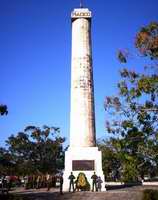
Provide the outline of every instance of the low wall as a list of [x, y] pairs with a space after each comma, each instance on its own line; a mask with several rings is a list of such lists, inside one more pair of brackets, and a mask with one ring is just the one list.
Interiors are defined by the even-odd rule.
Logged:
[[142, 182], [142, 185], [145, 186], [158, 186], [158, 182]]
[[124, 185], [124, 182], [105, 182], [105, 185], [113, 186], [118, 185]]

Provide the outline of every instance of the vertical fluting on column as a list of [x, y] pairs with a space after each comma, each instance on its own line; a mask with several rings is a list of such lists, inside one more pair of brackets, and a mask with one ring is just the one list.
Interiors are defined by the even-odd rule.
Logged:
[[91, 38], [91, 18], [77, 18], [72, 20], [72, 46], [71, 69], [71, 103], [70, 126], [70, 147], [94, 147], [96, 144], [95, 122], [94, 99], [93, 73], [92, 62]]

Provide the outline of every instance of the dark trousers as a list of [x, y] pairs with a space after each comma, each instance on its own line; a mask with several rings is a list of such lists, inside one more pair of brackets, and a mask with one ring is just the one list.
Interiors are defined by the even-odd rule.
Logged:
[[92, 186], [92, 191], [94, 191], [94, 187], [95, 187], [95, 191], [98, 191], [97, 186], [97, 185], [96, 181], [93, 181]]
[[69, 188], [69, 193], [71, 190], [71, 185], [74, 193], [74, 182], [72, 181], [70, 181]]
[[48, 181], [47, 184], [47, 191], [49, 191], [51, 187], [51, 182]]
[[63, 194], [63, 184], [60, 184], [60, 194]]

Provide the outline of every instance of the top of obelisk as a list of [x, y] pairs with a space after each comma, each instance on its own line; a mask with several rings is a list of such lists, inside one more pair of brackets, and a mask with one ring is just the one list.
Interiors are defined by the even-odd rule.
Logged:
[[83, 4], [83, 0], [80, 0], [80, 8], [76, 8], [72, 11], [71, 16], [72, 19], [81, 18], [91, 18], [92, 16], [91, 11], [89, 11], [89, 9], [84, 7]]

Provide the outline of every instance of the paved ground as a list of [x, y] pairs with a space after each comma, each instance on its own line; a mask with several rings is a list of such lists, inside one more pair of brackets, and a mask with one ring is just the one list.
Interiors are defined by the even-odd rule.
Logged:
[[48, 192], [47, 193], [46, 189], [34, 190], [24, 190], [22, 189], [10, 192], [11, 196], [9, 197], [0, 196], [0, 200], [141, 200], [142, 196], [142, 191], [145, 189], [157, 189], [158, 191], [158, 187], [148, 187], [138, 186], [136, 187], [127, 188], [116, 190], [111, 190], [104, 192], [81, 192], [69, 193], [65, 193], [62, 195], [60, 195], [58, 189], [52, 189]]
[[62, 196], [57, 193], [51, 194], [40, 194], [33, 196], [31, 194], [29, 200], [63, 200], [124, 200], [122, 199], [129, 200], [134, 200], [141, 199], [140, 192], [139, 194], [124, 192], [104, 192], [100, 193], [84, 192], [77, 192], [72, 194], [70, 193], [66, 193], [63, 195]]

